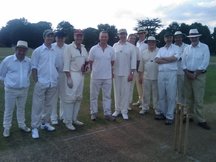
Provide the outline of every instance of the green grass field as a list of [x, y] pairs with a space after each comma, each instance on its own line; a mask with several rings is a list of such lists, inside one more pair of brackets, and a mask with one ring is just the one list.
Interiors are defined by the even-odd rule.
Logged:
[[[11, 135], [8, 139], [3, 138], [2, 133], [3, 129], [2, 127], [2, 123], [4, 108], [4, 90], [1, 84], [0, 91], [0, 150], [4, 150], [23, 146], [32, 144], [33, 143], [45, 143], [49, 141], [47, 140], [52, 140], [52, 138], [58, 137], [60, 138], [66, 135], [70, 135], [72, 133], [82, 134], [82, 133], [87, 131], [88, 129], [95, 128], [103, 126], [104, 127], [108, 126], [111, 123], [103, 119], [101, 104], [101, 97], [100, 95], [99, 108], [99, 119], [97, 122], [93, 122], [90, 120], [89, 109], [89, 80], [90, 78], [88, 73], [85, 78], [85, 83], [83, 95], [83, 99], [81, 107], [81, 110], [79, 114], [79, 119], [85, 123], [85, 126], [77, 129], [79, 130], [75, 132], [71, 132], [66, 129], [62, 123], [58, 126], [56, 131], [52, 133], [47, 133], [41, 130], [41, 139], [36, 141], [31, 138], [31, 134], [26, 134], [18, 130], [16, 121], [15, 112], [13, 118], [13, 126], [11, 130]], [[205, 103], [208, 104], [214, 103], [216, 100], [216, 87], [215, 83], [216, 75], [216, 64], [209, 65], [207, 76], [206, 86]], [[31, 84], [27, 101], [26, 106], [26, 122], [28, 126], [30, 126], [31, 108], [32, 95], [33, 89], [33, 85]], [[0, 49], [0, 59], [2, 59], [7, 55], [13, 53], [13, 49], [4, 48]], [[138, 115], [137, 111], [131, 111], [130, 116], [132, 122]], [[123, 122], [121, 119], [113, 124], [118, 124]], [[135, 91], [134, 95], [134, 99], [138, 98], [137, 97], [137, 93]], [[216, 63], [215, 57], [210, 60], [215, 63]], [[112, 109], [114, 109], [113, 101], [112, 103]], [[29, 56], [32, 50], [29, 50]]]

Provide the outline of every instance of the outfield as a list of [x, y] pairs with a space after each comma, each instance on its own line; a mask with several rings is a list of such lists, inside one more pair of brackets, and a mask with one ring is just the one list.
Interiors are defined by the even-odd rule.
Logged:
[[[7, 152], [15, 149], [19, 150], [32, 144], [38, 146], [35, 152], [39, 153], [41, 152], [37, 149], [41, 149], [39, 145], [44, 146], [49, 146], [51, 150], [53, 146], [50, 141], [58, 139], [64, 139], [64, 137], [70, 138], [70, 136], [76, 136], [85, 134], [92, 130], [99, 130], [104, 128], [117, 127], [125, 124], [126, 122], [119, 118], [114, 124], [104, 120], [101, 109], [99, 115], [100, 117], [97, 122], [93, 122], [90, 120], [89, 109], [89, 74], [87, 74], [85, 78], [85, 84], [82, 103], [81, 107], [81, 111], [79, 117], [79, 119], [85, 123], [85, 127], [81, 127], [75, 132], [71, 132], [66, 129], [62, 123], [57, 127], [57, 131], [50, 133], [45, 132], [41, 131], [41, 139], [36, 141], [31, 138], [31, 134], [27, 134], [23, 133], [18, 130], [16, 122], [15, 113], [14, 114], [13, 126], [11, 130], [11, 135], [8, 139], [2, 138], [2, 122], [4, 107], [4, 91], [2, 85], [0, 88], [0, 126], [0, 152]], [[216, 103], [216, 87], [215, 83], [216, 77], [216, 61], [215, 57], [211, 57], [211, 63], [208, 69], [207, 76], [206, 86], [205, 103], [206, 105], [210, 105], [209, 107], [215, 107]], [[31, 106], [33, 86], [32, 83], [29, 90], [29, 94], [26, 106], [26, 122], [28, 126], [30, 126]], [[131, 119], [129, 121], [130, 124], [134, 122], [139, 123], [140, 116], [138, 113], [138, 109], [136, 109], [128, 114]], [[216, 122], [215, 117], [216, 111], [212, 108], [208, 111], [207, 116], [211, 119], [211, 123], [213, 128], [213, 135], [215, 131], [215, 124]], [[2, 48], [4, 49], [0, 49], [0, 59], [2, 59], [8, 54], [13, 53], [12, 49]], [[137, 99], [137, 93], [134, 93], [134, 98]], [[99, 107], [101, 108], [101, 102], [99, 102]], [[28, 55], [30, 55], [32, 50], [30, 50]], [[112, 101], [112, 109], [114, 107]], [[215, 111], [211, 113], [209, 111]], [[160, 139], [162, 137], [157, 137]], [[161, 128], [168, 129], [163, 127]], [[101, 101], [101, 95], [100, 98]], [[59, 146], [54, 146], [57, 147]], [[99, 160], [94, 160], [97, 161]]]

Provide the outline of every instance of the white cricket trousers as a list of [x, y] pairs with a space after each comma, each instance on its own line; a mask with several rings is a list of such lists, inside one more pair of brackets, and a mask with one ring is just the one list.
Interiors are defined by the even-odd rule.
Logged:
[[66, 124], [72, 123], [75, 121], [77, 121], [77, 119], [80, 108], [82, 98], [84, 82], [84, 74], [83, 76], [82, 72], [70, 72], [73, 83], [73, 87], [71, 88], [70, 89], [67, 85], [67, 83], [65, 80], [65, 93], [63, 96], [63, 101], [62, 99], [64, 106], [63, 105], [64, 111], [64, 118], [63, 122]]
[[174, 112], [176, 105], [176, 100], [177, 82], [177, 75], [176, 71], [169, 71], [165, 72], [159, 72], [158, 77], [158, 88], [159, 100], [159, 104], [158, 111], [164, 115], [167, 119], [169, 119], [173, 120], [174, 118]]
[[130, 91], [130, 82], [128, 82], [128, 77], [124, 76], [115, 76], [113, 80], [114, 80], [114, 90], [115, 106], [115, 111], [119, 112], [117, 113], [127, 114], [128, 112], [129, 103]]
[[111, 97], [112, 83], [112, 79], [91, 79], [90, 84], [90, 112], [91, 114], [98, 113], [98, 98], [100, 90], [101, 89], [102, 89], [103, 105], [104, 116], [105, 115], [111, 115]]
[[33, 94], [32, 111], [31, 120], [31, 124], [32, 128], [38, 128], [41, 124], [42, 123], [48, 123], [50, 122], [50, 118], [51, 112], [56, 103], [55, 96], [56, 90], [57, 92], [57, 87], [46, 87], [42, 84], [38, 82], [35, 85]]
[[[51, 121], [55, 121], [59, 119], [57, 118], [61, 119], [64, 119], [64, 113], [63, 109], [64, 103], [63, 105], [62, 99], [65, 89], [65, 84], [66, 74], [64, 72], [60, 72], [62, 73], [59, 73], [58, 84], [57, 86], [57, 90], [55, 94], [55, 101], [56, 103], [53, 108], [51, 114]], [[58, 98], [59, 100], [59, 115], [58, 115], [57, 111], [58, 107], [57, 109], [58, 105], [57, 107], [58, 103]]]
[[151, 99], [152, 101], [152, 105], [154, 110], [156, 111], [158, 106], [158, 84], [157, 80], [153, 80], [145, 79], [143, 81], [143, 89], [145, 89], [144, 93], [143, 94], [143, 102], [142, 109], [148, 111], [151, 104]]
[[16, 104], [16, 113], [18, 125], [19, 127], [23, 127], [26, 126], [25, 121], [25, 109], [26, 101], [28, 93], [28, 88], [17, 89], [7, 88], [5, 86], [5, 107], [3, 121], [3, 127], [9, 130], [12, 125], [12, 120], [13, 112]]
[[177, 75], [177, 103], [185, 105], [186, 101], [184, 93], [184, 74], [182, 75]]

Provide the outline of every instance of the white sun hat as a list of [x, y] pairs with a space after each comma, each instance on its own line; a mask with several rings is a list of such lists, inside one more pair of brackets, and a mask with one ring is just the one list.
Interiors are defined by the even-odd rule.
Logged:
[[191, 37], [200, 37], [202, 34], [199, 33], [197, 29], [190, 29], [189, 34], [190, 35], [186, 36], [190, 38]]
[[25, 41], [19, 40], [17, 43], [16, 48], [20, 47], [21, 48], [28, 48], [28, 43]]

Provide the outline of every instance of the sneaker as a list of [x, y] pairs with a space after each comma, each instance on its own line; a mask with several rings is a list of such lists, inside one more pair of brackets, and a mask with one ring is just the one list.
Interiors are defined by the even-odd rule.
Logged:
[[38, 139], [39, 137], [39, 133], [37, 128], [33, 128], [32, 131], [32, 138], [34, 139]]
[[155, 120], [165, 120], [166, 119], [164, 115], [162, 114], [156, 114], [155, 116]]
[[21, 130], [28, 133], [29, 132], [31, 132], [31, 129], [26, 126], [21, 126], [23, 127], [19, 127], [20, 129]]
[[209, 125], [208, 126], [207, 122], [199, 122], [198, 125], [199, 126], [204, 129], [209, 130], [211, 129]]
[[140, 105], [139, 108], [142, 109], [142, 105]]
[[128, 110], [131, 111], [133, 109], [130, 107], [128, 107]]
[[10, 129], [6, 128], [4, 128], [3, 135], [3, 136], [7, 138], [8, 137], [10, 136]]
[[72, 123], [79, 126], [83, 126], [85, 124], [82, 122], [77, 120]]
[[173, 120], [171, 119], [166, 119], [165, 124], [166, 125], [172, 125], [173, 124]]
[[105, 115], [105, 118], [104, 116], [105, 120], [111, 121], [115, 121], [116, 119], [116, 118], [110, 115]]
[[111, 115], [114, 117], [116, 117], [120, 115], [120, 113], [116, 111]]
[[73, 131], [77, 129], [71, 124], [65, 124], [66, 128], [68, 128], [68, 129]]
[[143, 109], [141, 110], [140, 110], [139, 114], [142, 115], [146, 114], [148, 111]]
[[91, 120], [94, 121], [97, 119], [97, 115], [94, 113], [95, 114], [91, 114]]
[[41, 129], [43, 129], [49, 131], [54, 131], [55, 129], [56, 128], [52, 126], [48, 123], [43, 124], [41, 125]]
[[128, 120], [128, 114], [122, 114], [122, 116], [124, 120]]
[[52, 120], [51, 123], [53, 125], [58, 125], [58, 120]]
[[136, 101], [138, 102], [132, 104], [132, 106], [140, 106], [141, 105], [140, 101]]

